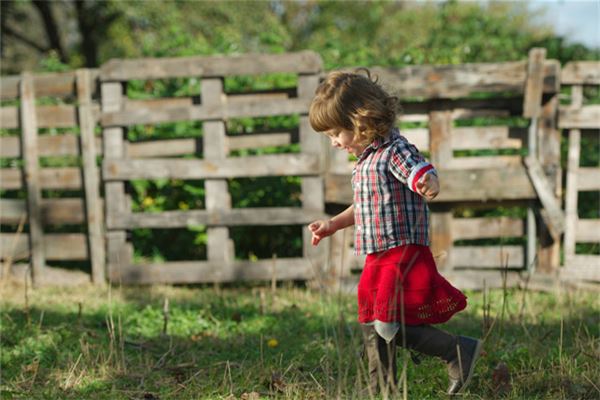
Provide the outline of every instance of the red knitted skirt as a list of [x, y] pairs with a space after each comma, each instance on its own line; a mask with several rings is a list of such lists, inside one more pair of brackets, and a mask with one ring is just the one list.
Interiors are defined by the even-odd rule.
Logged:
[[365, 264], [358, 286], [358, 311], [360, 323], [367, 323], [376, 320], [384, 322], [403, 322], [408, 325], [429, 324], [443, 323], [450, 319], [453, 315], [466, 307], [466, 296], [439, 274], [429, 247], [417, 245], [404, 245], [381, 252], [368, 255]]

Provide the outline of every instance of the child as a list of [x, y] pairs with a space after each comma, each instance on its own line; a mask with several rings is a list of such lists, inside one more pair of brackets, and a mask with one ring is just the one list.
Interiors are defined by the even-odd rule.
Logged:
[[428, 229], [428, 207], [425, 200], [432, 200], [440, 192], [436, 169], [394, 128], [398, 99], [386, 93], [366, 70], [366, 75], [333, 71], [319, 86], [310, 107], [309, 118], [314, 131], [326, 133], [334, 147], [345, 150], [358, 158], [352, 173], [353, 205], [329, 220], [318, 220], [309, 225], [313, 245], [317, 246], [321, 239], [355, 223], [355, 253], [367, 255], [358, 287], [358, 312], [368, 360], [369, 382], [368, 389], [372, 393], [378, 388], [383, 392], [396, 388], [396, 345], [441, 358], [447, 363], [450, 382], [447, 394], [457, 394], [465, 389], [473, 373], [475, 364], [480, 354], [482, 342], [473, 338], [452, 335], [430, 325], [445, 322], [453, 315], [466, 307], [466, 297], [439, 274], [429, 248]]

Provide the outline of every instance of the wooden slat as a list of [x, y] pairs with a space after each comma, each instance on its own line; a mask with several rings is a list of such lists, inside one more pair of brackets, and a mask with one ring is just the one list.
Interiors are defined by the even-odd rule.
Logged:
[[[402, 98], [416, 97], [431, 98], [450, 98], [463, 97], [478, 92], [504, 92], [523, 93], [527, 67], [525, 62], [506, 62], [508, 63], [471, 64], [439, 66], [415, 66], [400, 68], [371, 68], [372, 73], [379, 76], [381, 82], [394, 88], [394, 92]], [[547, 60], [544, 64], [544, 93], [554, 93], [559, 91], [559, 79], [560, 64], [556, 61]]]
[[247, 54], [239, 56], [213, 56], [207, 57], [201, 56], [169, 58], [144, 58], [132, 60], [111, 60], [101, 66], [100, 81], [124, 81], [132, 79], [158, 79], [196, 76], [197, 77], [224, 77], [236, 75], [254, 75], [274, 73], [319, 73], [322, 68], [322, 61], [319, 55], [311, 51], [304, 51], [295, 53], [275, 54]]
[[126, 142], [126, 154], [127, 158], [142, 158], [163, 157], [195, 154], [199, 154], [202, 146], [200, 138], [188, 138], [184, 139], [153, 140], [138, 142]]
[[442, 273], [453, 285], [461, 290], [478, 290], [500, 288], [506, 287], [510, 288], [519, 286], [523, 281], [518, 272], [510, 271], [489, 271], [483, 270], [475, 271], [462, 270], [458, 271], [442, 272]]
[[526, 146], [527, 136], [527, 130], [522, 128], [513, 128], [505, 126], [489, 126], [487, 127], [454, 127], [452, 130], [452, 149], [457, 150], [501, 149], [519, 149]]
[[104, 240], [102, 214], [99, 190], [100, 180], [96, 157], [97, 157], [94, 132], [96, 124], [92, 114], [92, 88], [90, 84], [89, 70], [79, 69], [76, 73], [77, 96], [78, 102], [78, 118], [80, 126], [81, 140], [82, 163], [84, 180], [85, 208], [88, 247], [90, 252], [91, 270], [91, 276], [93, 284], [103, 284], [106, 278], [105, 269], [105, 244]]
[[[42, 220], [44, 225], [59, 225], [80, 224], [84, 222], [84, 204], [82, 198], [62, 198], [60, 199], [42, 199], [41, 204], [41, 210]], [[23, 213], [26, 213], [26, 207], [25, 200], [13, 199], [0, 199], [0, 223], [5, 224], [18, 224]]]
[[592, 167], [579, 167], [577, 173], [577, 191], [587, 191], [600, 190], [600, 168]]
[[578, 219], [577, 224], [577, 228], [575, 236], [575, 240], [578, 242], [600, 242], [600, 219]]
[[319, 175], [319, 160], [317, 156], [305, 154], [290, 154], [288, 155], [273, 155], [236, 158], [229, 158], [215, 162], [202, 160], [182, 159], [104, 160], [103, 173], [104, 179], [109, 181], [139, 179], [159, 179], [163, 178], [186, 179], [209, 179], [285, 175]]
[[564, 231], [565, 227], [565, 216], [558, 201], [555, 197], [547, 178], [538, 160], [528, 155], [525, 159], [526, 169], [535, 189], [539, 199], [543, 206], [541, 213], [543, 219], [555, 240], [559, 240], [560, 236]]
[[284, 146], [292, 143], [292, 137], [290, 133], [280, 133], [274, 132], [272, 133], [256, 133], [231, 136], [227, 136], [229, 150], [255, 149], [257, 148], [273, 146]]
[[[40, 182], [39, 184], [41, 189], [81, 189], [81, 172], [80, 168], [72, 167], [65, 167], [63, 168], [44, 168], [39, 170]], [[0, 170], [0, 188], [4, 190], [18, 190], [22, 188], [23, 177], [23, 173], [21, 169], [13, 169], [5, 168]]]
[[522, 246], [512, 246], [454, 246], [452, 250], [452, 262], [455, 267], [482, 268], [523, 268], [525, 265], [524, 250]]
[[446, 169], [455, 169], [460, 170], [480, 168], [480, 169], [485, 168], [504, 168], [518, 166], [522, 164], [522, 156], [479, 156], [457, 157], [453, 158], [450, 162], [446, 164]]
[[[109, 280], [113, 271], [117, 270], [130, 263], [133, 256], [131, 246], [126, 242], [126, 231], [111, 231], [107, 229], [106, 236], [107, 273]], [[131, 212], [124, 182], [108, 182], [103, 175], [105, 199], [105, 226], [111, 226], [117, 215], [121, 215]], [[119, 127], [105, 128], [103, 130], [104, 158], [103, 162], [120, 161], [126, 156], [126, 150], [124, 134], [124, 129]], [[103, 113], [117, 112], [121, 110], [125, 96], [124, 90], [125, 86], [119, 82], [103, 82], [100, 87], [101, 93], [101, 104]]]
[[505, 217], [490, 217], [486, 218], [454, 218], [452, 224], [452, 235], [454, 240], [489, 238], [520, 237], [524, 234], [524, 229], [523, 220], [515, 218]]
[[560, 270], [560, 278], [566, 280], [581, 280], [600, 281], [600, 256], [596, 255], [575, 255], [565, 260], [565, 267]]
[[119, 270], [112, 270], [111, 280], [122, 282], [126, 284], [191, 283], [245, 281], [270, 281], [274, 275], [277, 280], [304, 280], [311, 279], [315, 274], [309, 259], [303, 258], [278, 258], [274, 260], [260, 260], [255, 262], [235, 260], [231, 265], [225, 266], [221, 263], [213, 263], [206, 261], [194, 261], [168, 262], [160, 264], [146, 264], [128, 265]]
[[542, 95], [544, 91], [544, 68], [546, 52], [546, 48], [534, 48], [529, 51], [527, 67], [527, 74], [526, 78], [523, 105], [523, 116], [527, 118], [539, 118], [541, 111]]
[[35, 114], [35, 96], [33, 78], [30, 73], [23, 73], [19, 88], [22, 109], [21, 114], [22, 140], [24, 152], [25, 185], [27, 192], [27, 211], [29, 227], [29, 243], [31, 251], [32, 281], [34, 285], [43, 278], [46, 260], [44, 236], [41, 213], [41, 187], [37, 137], [38, 133], [37, 121]]
[[[76, 234], [70, 233], [68, 234], [44, 234], [44, 246], [43, 250], [46, 260], [88, 260], [87, 239], [85, 234]], [[12, 256], [14, 260], [21, 260], [30, 257], [30, 249], [27, 236], [22, 234], [20, 235], [5, 233], [0, 233], [0, 257], [5, 260], [8, 256]], [[14, 247], [14, 254], [8, 254]]]
[[251, 101], [228, 103], [221, 105], [203, 105], [197, 106], [164, 108], [160, 109], [142, 108], [131, 110], [125, 110], [102, 113], [101, 122], [104, 127], [115, 126], [127, 126], [139, 124], [153, 124], [182, 121], [188, 121], [223, 120], [232, 118], [251, 117], [260, 117], [306, 113], [310, 102], [305, 99], [291, 99], [287, 100], [267, 100], [259, 102]]
[[[225, 122], [221, 120], [216, 121], [208, 121], [203, 124], [203, 147], [204, 159], [208, 162], [218, 163], [226, 158], [229, 152], [227, 146]], [[228, 268], [235, 257], [234, 253], [233, 244], [229, 237], [229, 229], [223, 226], [218, 227], [208, 227], [207, 232], [207, 258], [209, 262], [222, 263], [222, 268]], [[228, 185], [225, 179], [206, 180], [204, 184], [206, 209], [210, 212], [221, 210], [225, 211], [231, 208], [231, 197], [228, 191]], [[203, 95], [203, 103], [207, 106], [223, 107], [225, 102], [222, 78], [205, 79], [201, 79], [201, 91]]]
[[[75, 74], [72, 70], [68, 72], [36, 74], [33, 78], [33, 83], [36, 88], [36, 95], [39, 97], [45, 96], [60, 97], [66, 97], [74, 95], [75, 91]], [[0, 78], [0, 99], [5, 100], [18, 98], [18, 87], [21, 77], [19, 76], [8, 76]], [[95, 82], [98, 76], [99, 70], [95, 69], [90, 69], [90, 83], [92, 88], [95, 88]]]
[[[77, 111], [76, 106], [64, 105], [37, 106], [35, 112], [38, 122], [38, 128], [66, 128], [78, 126]], [[19, 112], [18, 107], [10, 106], [0, 108], [0, 127], [7, 129], [15, 129], [19, 128]], [[93, 105], [91, 110], [93, 119], [98, 121], [99, 115], [99, 105]]]
[[202, 210], [180, 211], [166, 211], [159, 213], [130, 213], [116, 219], [109, 228], [116, 229], [159, 228], [178, 228], [196, 225], [205, 225], [213, 227], [220, 226], [252, 226], [305, 224], [326, 216], [322, 211], [297, 208], [271, 207], [269, 208], [255, 208]]
[[559, 107], [559, 127], [563, 129], [600, 129], [600, 105], [589, 105], [579, 108], [567, 107]]
[[[581, 138], [581, 131], [578, 129], [573, 129], [568, 131], [568, 155], [566, 177], [565, 210], [565, 232], [563, 238], [563, 247], [566, 260], [575, 254], [575, 244], [576, 229], [578, 217], [578, 201], [579, 173]], [[581, 106], [583, 99], [583, 86], [572, 86], [571, 107], [576, 108]]]
[[[432, 202], [494, 201], [507, 200], [535, 199], [537, 198], [532, 185], [523, 167], [510, 167], [512, 168], [496, 169], [450, 170], [438, 170], [441, 188], [440, 193]], [[325, 178], [326, 190], [326, 202], [345, 204], [352, 204], [352, 194], [350, 176], [346, 174], [330, 174]]]
[[571, 61], [564, 66], [561, 71], [561, 85], [600, 85], [600, 61]]
[[[80, 155], [79, 136], [72, 134], [61, 134], [59, 135], [38, 135], [38, 143], [39, 147], [38, 152], [40, 157], [51, 156], [76, 156]], [[4, 136], [0, 138], [0, 157], [6, 157], [15, 158], [22, 157], [21, 152], [20, 138], [16, 136]], [[100, 155], [102, 144], [101, 137], [95, 137], [95, 143]]]

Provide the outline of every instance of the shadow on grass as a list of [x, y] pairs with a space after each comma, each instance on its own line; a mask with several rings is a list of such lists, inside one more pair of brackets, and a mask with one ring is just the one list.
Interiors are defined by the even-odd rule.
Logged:
[[[238, 397], [251, 392], [282, 398], [359, 398], [356, 394], [364, 385], [364, 372], [359, 366], [360, 341], [353, 297], [323, 296], [297, 289], [277, 291], [274, 296], [265, 289], [227, 289], [218, 293], [212, 289], [184, 289], [179, 293], [130, 288], [122, 290], [122, 300], [88, 310], [84, 303], [81, 314], [76, 307], [59, 311], [50, 306], [36, 305], [27, 312], [16, 308], [5, 309], [2, 318], [2, 398], [108, 398], [113, 399], [224, 398], [231, 394]], [[527, 311], [518, 304], [519, 295], [516, 291], [502, 318], [497, 304], [493, 306], [494, 318], [482, 316], [483, 305], [478, 294], [469, 308], [443, 327], [451, 332], [479, 337], [487, 334], [486, 355], [481, 361], [468, 398], [488, 398], [501, 396], [494, 370], [502, 362], [508, 366], [511, 378], [503, 398], [597, 398], [599, 393], [594, 383], [599, 375], [597, 362], [598, 312], [592, 305], [554, 312], [563, 314], [562, 320], [550, 310]], [[446, 384], [445, 367], [436, 360], [427, 359], [420, 365], [407, 364], [409, 398], [445, 398], [442, 392]], [[164, 298], [169, 297], [168, 313], [164, 312]], [[406, 357], [401, 351], [399, 362], [400, 371]]]

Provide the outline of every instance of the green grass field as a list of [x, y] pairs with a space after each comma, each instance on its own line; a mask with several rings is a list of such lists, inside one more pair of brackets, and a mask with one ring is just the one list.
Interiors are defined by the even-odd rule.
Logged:
[[[365, 381], [354, 296], [333, 294], [284, 285], [273, 292], [267, 287], [212, 288], [167, 287], [97, 288], [93, 287], [26, 289], [21, 285], [3, 283], [1, 302], [1, 399], [279, 399], [356, 398]], [[539, 293], [516, 290], [468, 293], [470, 306], [443, 327], [451, 332], [484, 337], [486, 354], [479, 363], [469, 392], [463, 399], [600, 399], [600, 306], [597, 294], [582, 292]], [[427, 359], [415, 366], [405, 352], [398, 353], [401, 381], [406, 383], [394, 398], [425, 399], [445, 399], [446, 373], [442, 361]], [[165, 313], [165, 298], [169, 304]]]

